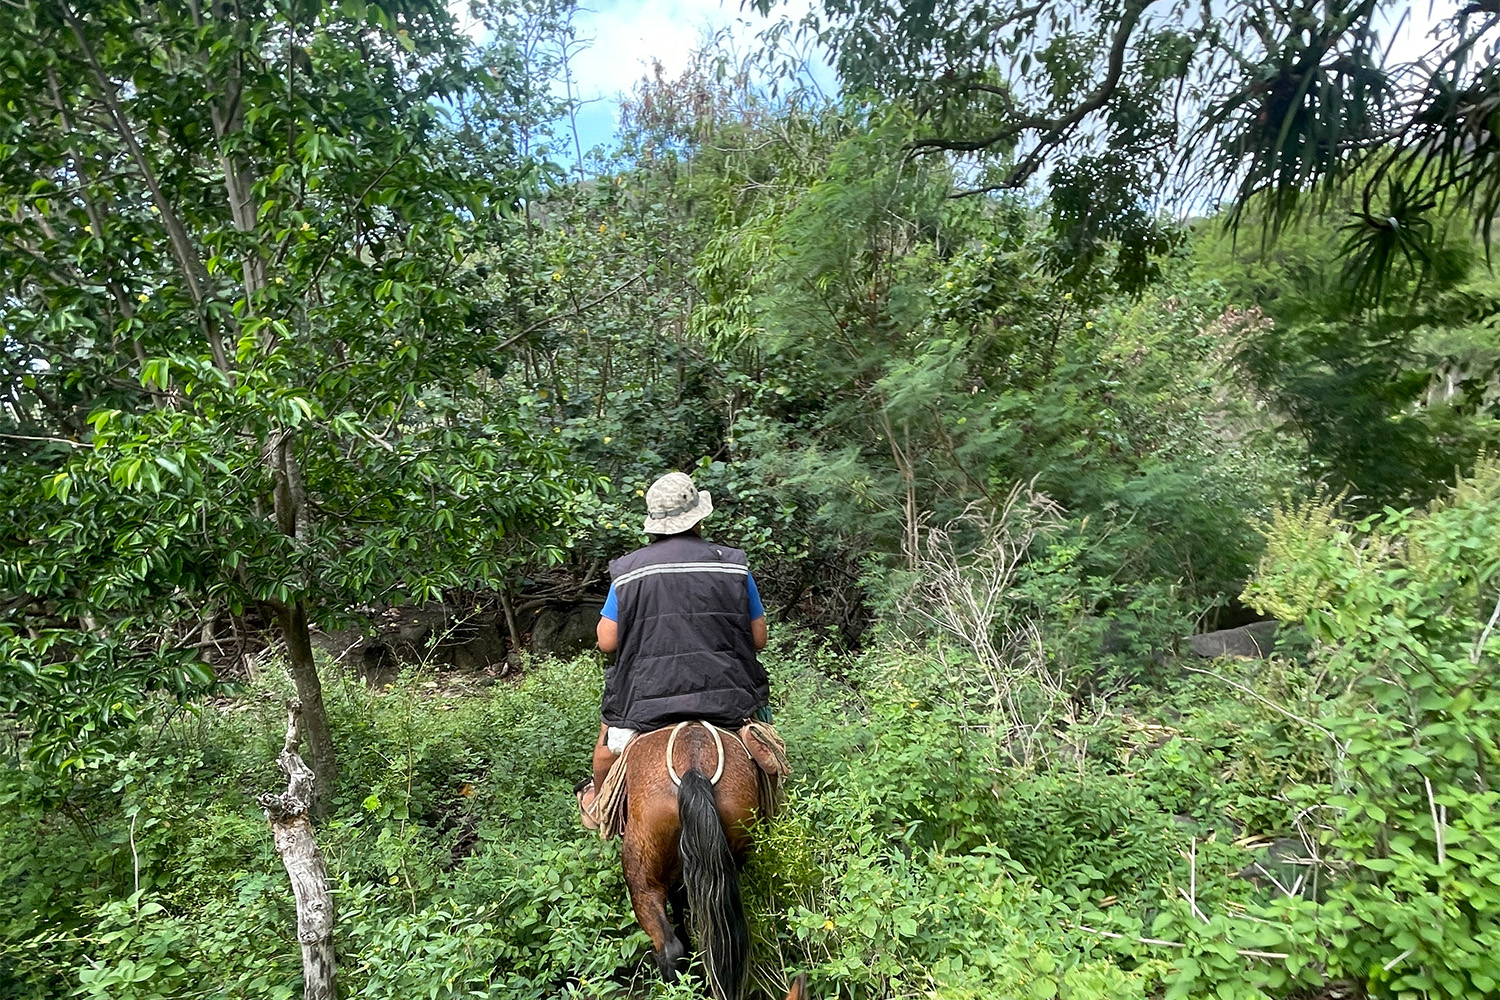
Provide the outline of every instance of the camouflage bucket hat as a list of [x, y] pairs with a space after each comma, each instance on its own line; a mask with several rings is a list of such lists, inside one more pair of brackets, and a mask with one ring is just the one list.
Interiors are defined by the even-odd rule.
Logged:
[[709, 492], [697, 490], [691, 478], [684, 473], [673, 472], [660, 477], [646, 493], [647, 513], [643, 530], [649, 534], [668, 535], [684, 532], [711, 514], [714, 508]]

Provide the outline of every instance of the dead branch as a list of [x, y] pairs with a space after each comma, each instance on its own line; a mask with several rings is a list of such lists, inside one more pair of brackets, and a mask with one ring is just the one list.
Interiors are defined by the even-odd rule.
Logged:
[[324, 859], [318, 847], [309, 815], [316, 775], [299, 756], [301, 703], [295, 699], [288, 703], [288, 725], [284, 745], [276, 763], [289, 780], [285, 793], [264, 793], [258, 800], [272, 829], [274, 844], [291, 881], [297, 911], [297, 934], [302, 950], [304, 981], [304, 1000], [335, 1000], [334, 908]]

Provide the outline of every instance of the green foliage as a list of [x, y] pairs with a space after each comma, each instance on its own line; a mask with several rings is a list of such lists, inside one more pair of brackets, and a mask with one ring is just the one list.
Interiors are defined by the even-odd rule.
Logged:
[[[639, 494], [666, 467], [692, 470], [721, 502], [711, 533], [748, 549], [769, 600], [851, 641], [903, 590], [890, 576], [919, 516], [949, 519], [975, 500], [993, 504], [1017, 481], [1033, 480], [1074, 514], [1080, 626], [1121, 620], [1139, 648], [1169, 644], [1236, 591], [1257, 546], [1243, 514], [1264, 508], [1284, 465], [1238, 433], [1249, 408], [1221, 390], [1216, 298], [1157, 248], [1148, 256], [1161, 287], [1140, 298], [1121, 297], [1113, 271], [1127, 262], [1111, 243], [1083, 256], [1075, 237], [1020, 201], [952, 200], [958, 177], [950, 167], [905, 156], [916, 123], [900, 106], [776, 103], [735, 77], [716, 81], [707, 55], [679, 78], [646, 80], [629, 102], [625, 159], [597, 182], [558, 190], [490, 254], [488, 285], [527, 326], [503, 379], [554, 437], [612, 481], [613, 493], [586, 502], [567, 562], [578, 576], [638, 542]], [[1080, 641], [1070, 655], [1079, 663], [1098, 654]]]
[[[1114, 966], [1106, 955], [1079, 956], [1075, 939], [1052, 924], [1083, 901], [1156, 899], [1154, 884], [1174, 864], [1168, 828], [1133, 783], [1112, 795], [1102, 755], [1082, 773], [1013, 774], [1001, 762], [992, 727], [915, 692], [940, 690], [941, 664], [926, 654], [893, 651], [853, 669], [859, 688], [832, 679], [852, 669], [825, 649], [782, 640], [770, 659], [779, 725], [794, 747], [800, 777], [787, 812], [764, 830], [748, 877], [764, 977], [803, 967], [831, 990], [854, 996], [884, 996], [914, 986], [971, 995], [1020, 982], [1036, 996], [1145, 996], [1153, 975]], [[522, 684], [475, 691], [413, 679], [376, 693], [340, 680], [329, 687], [332, 719], [349, 737], [345, 795], [319, 834], [338, 893], [343, 989], [351, 995], [550, 995], [570, 982], [584, 995], [603, 995], [640, 976], [647, 945], [626, 903], [615, 850], [576, 828], [570, 791], [593, 736], [599, 680], [595, 661], [542, 665]], [[297, 964], [290, 899], [252, 793], [280, 784], [271, 763], [278, 748], [286, 681], [267, 676], [267, 687], [240, 710], [174, 717], [164, 728], [131, 728], [132, 747], [119, 759], [94, 758], [60, 808], [22, 794], [35, 767], [20, 761], [4, 803], [3, 976], [17, 996], [94, 995], [172, 996], [210, 978], [226, 997], [272, 997], [294, 988]], [[90, 817], [90, 826], [72, 827], [66, 815]]]
[[[1141, 2], [1107, 3], [937, 0], [920, 6], [852, 0], [826, 0], [794, 22], [787, 16], [768, 33], [775, 42], [788, 36], [818, 45], [837, 71], [846, 93], [894, 101], [916, 110], [922, 125], [911, 146], [915, 152], [971, 161], [980, 192], [1021, 190], [1038, 179], [1050, 196], [1053, 225], [1076, 251], [1065, 262], [1089, 264], [1109, 246], [1117, 253], [1116, 275], [1130, 288], [1147, 281], [1170, 238], [1150, 215], [1163, 190], [1201, 202], [1227, 200], [1232, 221], [1251, 209], [1269, 211], [1278, 228], [1320, 213], [1343, 217], [1330, 203], [1358, 193], [1363, 204], [1349, 214], [1351, 263], [1380, 285], [1398, 257], [1426, 253], [1427, 213], [1443, 200], [1460, 209], [1488, 243], [1500, 196], [1499, 146], [1488, 132], [1476, 138], [1469, 123], [1491, 115], [1500, 78], [1490, 57], [1500, 22], [1488, 8], [1427, 11], [1426, 52], [1407, 56], [1392, 38], [1422, 14], [1406, 5], [1357, 0], [1330, 0], [1306, 7], [1237, 2], [1211, 9], [1181, 5], [1164, 14]], [[796, 55], [769, 60], [785, 77]], [[758, 0], [763, 14], [781, 6], [773, 0]]]
[[[627, 941], [634, 956], [641, 939], [623, 899], [618, 868], [570, 820], [572, 775], [583, 768], [597, 721], [600, 678], [594, 660], [583, 660], [489, 692], [437, 691], [414, 681], [383, 693], [343, 679], [329, 686], [331, 717], [359, 751], [344, 757], [346, 794], [319, 833], [339, 900], [344, 987], [352, 995], [380, 996], [439, 983], [454, 998], [490, 981], [497, 967], [512, 970], [495, 995], [542, 995], [581, 969], [614, 969], [622, 952], [594, 952], [600, 936]], [[163, 727], [126, 730], [130, 747], [117, 756], [97, 754], [78, 770], [63, 802], [37, 796], [56, 794], [35, 765], [12, 758], [2, 792], [0, 876], [7, 917], [0, 930], [0, 976], [18, 997], [62, 995], [72, 981], [88, 996], [178, 996], [211, 980], [218, 995], [261, 998], [288, 995], [300, 967], [287, 884], [253, 795], [284, 783], [273, 764], [284, 732], [285, 679], [269, 675], [249, 711], [168, 716]], [[558, 847], [560, 834], [585, 847]]]
[[1329, 785], [1302, 785], [1288, 792], [1316, 822], [1328, 883], [1316, 902], [1289, 897], [1271, 908], [1299, 961], [1325, 963], [1332, 973], [1358, 978], [1380, 995], [1466, 996], [1491, 992], [1500, 979], [1491, 948], [1500, 874], [1500, 832], [1491, 820], [1494, 795], [1485, 776], [1495, 767], [1497, 710], [1489, 666], [1496, 652], [1494, 584], [1500, 558], [1500, 467], [1488, 459], [1425, 511], [1391, 510], [1353, 524], [1339, 518], [1331, 501], [1315, 501], [1282, 512], [1271, 527], [1269, 550], [1246, 598], [1306, 627], [1315, 639], [1326, 701], [1312, 726], [1331, 743], [1333, 771]]
[[[1378, 993], [1424, 988], [1434, 996], [1484, 992], [1491, 907], [1485, 873], [1496, 864], [1488, 793], [1463, 776], [1488, 763], [1457, 752], [1487, 745], [1488, 689], [1467, 672], [1402, 703], [1415, 716], [1368, 739], [1390, 676], [1418, 639], [1388, 647], [1383, 674], [1365, 667], [1364, 628], [1393, 612], [1349, 595], [1399, 593], [1369, 577], [1400, 573], [1406, 595], [1450, 606], [1488, 566], [1496, 496], [1492, 472], [1428, 515], [1393, 515], [1386, 544], [1354, 548], [1357, 530], [1297, 532], [1307, 518], [1279, 521], [1271, 552], [1322, 551], [1324, 564], [1353, 567], [1335, 589], [1321, 588], [1321, 656], [1314, 669], [1273, 663], [1241, 678], [1269, 702], [1225, 696], [1221, 679], [1199, 678], [1165, 699], [1137, 688], [1127, 707], [1045, 719], [1044, 750], [1027, 769], [1010, 763], [1011, 719], [956, 695], [973, 666], [958, 649], [886, 644], [855, 662], [784, 634], [769, 656], [777, 719], [798, 768], [787, 810], [760, 830], [746, 883], [755, 929], [758, 979], [773, 993], [784, 969], [808, 970], [819, 992], [850, 997], [1027, 995], [1040, 997], [1285, 996], [1337, 980], [1365, 980]], [[538, 664], [521, 684], [473, 689], [453, 675], [405, 678], [381, 692], [337, 680], [328, 692], [334, 723], [349, 736], [345, 793], [319, 834], [338, 893], [343, 989], [350, 995], [604, 996], [650, 975], [646, 941], [629, 910], [615, 849], [576, 828], [570, 784], [585, 767], [597, 712], [598, 664]], [[267, 674], [257, 698], [130, 731], [130, 747], [81, 768], [65, 802], [41, 801], [29, 788], [36, 766], [15, 760], [2, 801], [0, 973], [16, 996], [178, 996], [210, 978], [221, 996], [259, 998], [295, 993], [297, 961], [290, 898], [251, 793], [280, 783], [273, 769], [288, 682]], [[1303, 828], [1319, 847], [1320, 868], [1278, 865], [1256, 845]], [[1455, 642], [1452, 671], [1467, 663], [1473, 637], [1460, 622], [1425, 624], [1413, 634]], [[1252, 595], [1306, 579], [1308, 567], [1283, 577], [1263, 574]], [[1235, 874], [1257, 861], [1293, 892]], [[1442, 861], [1429, 815], [1445, 808]], [[1460, 711], [1434, 697], [1474, 699]]]
[[[20, 667], [0, 683], [0, 706], [34, 734], [27, 750], [66, 770], [161, 690], [180, 697], [209, 683], [196, 638], [222, 614], [284, 617], [295, 657], [306, 641], [306, 620], [329, 622], [369, 599], [425, 601], [456, 587], [502, 587], [520, 562], [560, 560], [570, 499], [590, 487], [554, 441], [537, 435], [512, 401], [488, 393], [485, 378], [508, 336], [461, 263], [534, 184], [536, 167], [516, 152], [513, 96], [505, 81], [527, 71], [504, 43], [480, 56], [441, 4], [187, 7], [108, 3], [81, 10], [7, 6], [0, 31], [14, 41], [0, 85], [0, 145], [10, 151], [0, 172], [0, 270], [4, 271], [5, 446], [0, 455], [0, 586], [9, 596], [0, 654]], [[320, 705], [304, 683], [314, 757], [327, 752]], [[484, 10], [505, 43], [522, 15], [500, 5]], [[459, 129], [439, 110], [443, 105], [484, 125]]]
[[1350, 492], [1350, 502], [1363, 512], [1428, 501], [1456, 469], [1470, 470], [1477, 456], [1500, 441], [1495, 408], [1500, 357], [1495, 350], [1495, 319], [1500, 310], [1500, 292], [1477, 244], [1452, 223], [1437, 234], [1420, 265], [1384, 268], [1384, 285], [1375, 289], [1339, 262], [1338, 236], [1330, 225], [1309, 222], [1268, 242], [1267, 234], [1247, 221], [1234, 239], [1205, 226], [1194, 241], [1200, 274], [1222, 284], [1230, 301], [1251, 309], [1224, 326], [1226, 345], [1253, 387], [1304, 444], [1308, 477]]
[[[914, 6], [831, 0], [808, 12], [798, 27], [828, 53], [848, 95], [874, 95], [912, 109], [917, 120], [912, 145], [916, 152], [967, 157], [975, 163], [976, 192], [1024, 190], [1044, 165], [1051, 222], [1059, 237], [1055, 269], [1085, 281], [1103, 264], [1122, 288], [1139, 289], [1154, 275], [1154, 257], [1171, 247], [1172, 235], [1148, 206], [1171, 157], [1166, 150], [1178, 130], [1170, 94], [1180, 87], [1193, 59], [1197, 25], [1183, 11], [1174, 19], [1142, 19], [1143, 4], [940, 3]], [[1134, 43], [1129, 57], [1114, 65], [1110, 53], [1128, 38]], [[1071, 142], [1085, 121], [1092, 135], [1089, 143]], [[765, 0], [756, 5], [766, 12], [778, 5]]]
[[[1032, 482], [1074, 514], [1081, 616], [1161, 617], [1151, 639], [1183, 633], [1183, 618], [1222, 604], [1237, 587], [1256, 545], [1243, 513], [1263, 508], [1281, 465], [1239, 432], [1247, 408], [1221, 391], [1216, 296], [1174, 265], [1161, 288], [1135, 300], [1116, 294], [1107, 259], [1061, 278], [1051, 263], [1066, 252], [1065, 239], [1017, 202], [952, 201], [953, 174], [939, 164], [904, 158], [910, 125], [896, 109], [874, 108], [863, 133], [831, 139], [814, 171], [800, 158], [788, 168], [813, 173], [805, 190], [770, 190], [733, 235], [718, 236], [699, 256], [709, 304], [694, 315], [701, 337], [774, 374], [754, 387], [732, 429], [730, 456], [768, 487], [791, 495], [823, 533], [838, 532], [854, 552], [909, 553], [922, 515], [944, 524], [975, 501], [995, 507], [1015, 482]], [[885, 577], [897, 560], [876, 558], [866, 586], [878, 609], [904, 591]]]
[[[719, 51], [643, 83], [627, 103], [621, 154], [575, 184], [528, 157], [568, 12], [551, 4], [485, 10], [500, 43], [482, 56], [455, 32], [445, 6], [324, 7], [310, 20], [273, 4], [229, 13], [105, 4], [84, 10], [5, 6], [0, 27], [23, 39], [0, 78], [4, 262], [0, 565], [0, 706], [10, 740], [0, 778], [0, 992], [19, 997], [291, 997], [299, 988], [291, 902], [254, 795], [277, 786], [285, 700], [304, 686], [292, 612], [332, 625], [380, 604], [444, 599], [456, 592], [588, 591], [610, 558], [638, 543], [643, 490], [666, 468], [688, 469], [717, 499], [712, 535], [747, 548], [773, 615], [773, 707], [798, 769], [786, 811], [760, 828], [747, 876], [760, 988], [780, 996], [786, 971], [810, 971], [816, 996], [1293, 997], [1329, 989], [1433, 998], [1495, 992], [1500, 834], [1492, 824], [1500, 471], [1481, 455], [1494, 444], [1494, 292], [1472, 241], [1427, 220], [1433, 201], [1406, 172], [1392, 231], [1308, 226], [1251, 255], [1199, 230], [1191, 252], [1149, 207], [1170, 101], [1204, 36], [1124, 8], [969, 6], [956, 28], [936, 9], [829, 6], [825, 45], [890, 57], [842, 65], [885, 95], [838, 105], [763, 92]], [[518, 682], [413, 671], [374, 691], [321, 663], [342, 772], [318, 831], [339, 903], [340, 986], [346, 996], [685, 998], [702, 984], [656, 984], [612, 846], [577, 829], [571, 792], [598, 725], [599, 664], [524, 662]], [[1226, 612], [1258, 556], [1244, 600], [1283, 621], [1281, 659], [1206, 667], [1174, 659], [1177, 641]], [[1115, 32], [1125, 31], [1129, 65], [1103, 97], [1100, 142], [1054, 163], [1045, 200], [1007, 195], [1055, 150], [1030, 118], [1064, 115], [1096, 84]], [[275, 616], [286, 627], [291, 681], [275, 659], [210, 703], [199, 641], [227, 618], [249, 630]], [[1314, 106], [1289, 105], [1291, 142], [1328, 134], [1344, 68], [1322, 68]], [[932, 129], [1010, 130], [978, 164], [925, 156]], [[1457, 465], [1469, 475], [1427, 509], [1415, 509]], [[1007, 499], [1025, 495], [1036, 523], [1011, 523]], [[1312, 482], [1348, 490], [1354, 521]], [[945, 597], [982, 605], [957, 624]], [[1340, 240], [1372, 266], [1341, 266]], [[956, 68], [933, 85], [935, 52]], [[954, 198], [975, 179], [997, 191]]]

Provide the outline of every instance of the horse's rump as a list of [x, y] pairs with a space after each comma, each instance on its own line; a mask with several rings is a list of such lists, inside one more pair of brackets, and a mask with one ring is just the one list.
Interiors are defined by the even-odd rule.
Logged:
[[660, 760], [642, 761], [642, 766], [658, 766], [669, 772], [665, 748], [675, 740], [675, 734], [690, 732], [699, 725], [716, 732], [716, 743], [722, 750], [721, 766], [730, 766], [732, 757], [740, 755], [756, 765], [757, 813], [762, 820], [773, 816], [782, 804], [784, 778], [791, 773], [784, 742], [771, 724], [756, 721], [747, 724], [737, 732], [703, 723], [684, 723], [639, 734], [631, 739], [612, 766], [595, 799], [595, 814], [599, 820], [599, 837], [606, 840], [622, 834], [628, 815], [627, 790], [632, 752], [650, 753], [667, 733]]

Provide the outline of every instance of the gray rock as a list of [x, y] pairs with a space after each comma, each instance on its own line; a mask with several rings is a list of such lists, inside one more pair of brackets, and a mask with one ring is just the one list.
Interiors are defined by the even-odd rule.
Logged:
[[603, 599], [544, 607], [538, 611], [531, 625], [530, 652], [537, 657], [552, 656], [567, 659], [596, 647], [596, 631]]
[[493, 620], [482, 620], [470, 624], [457, 631], [452, 642], [445, 647], [451, 652], [451, 664], [459, 670], [483, 670], [493, 667], [502, 667], [506, 664], [507, 643], [498, 622]]
[[1192, 654], [1205, 658], [1267, 658], [1274, 652], [1277, 622], [1255, 622], [1245, 626], [1191, 636], [1189, 640], [1189, 648]]
[[374, 688], [394, 681], [402, 666], [414, 665], [475, 671], [506, 666], [509, 649], [501, 627], [493, 612], [467, 613], [433, 602], [420, 607], [403, 606], [369, 614], [364, 624], [329, 632], [313, 631], [313, 644], [334, 662], [345, 665]]

